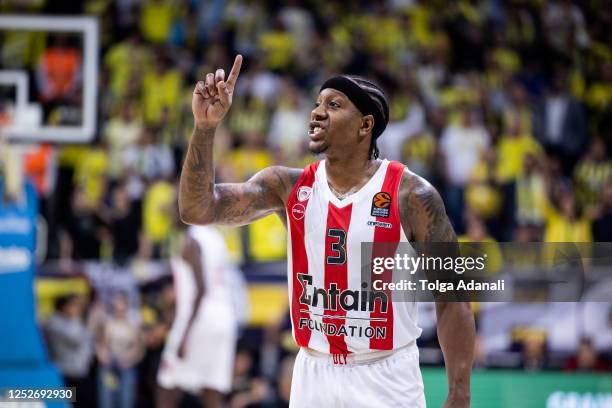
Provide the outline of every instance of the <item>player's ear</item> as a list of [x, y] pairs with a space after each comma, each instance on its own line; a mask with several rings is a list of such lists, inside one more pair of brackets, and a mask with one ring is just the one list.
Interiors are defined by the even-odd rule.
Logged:
[[359, 130], [360, 136], [364, 137], [368, 135], [368, 134], [372, 132], [374, 124], [374, 120], [373, 115], [364, 115], [362, 119], [361, 126]]

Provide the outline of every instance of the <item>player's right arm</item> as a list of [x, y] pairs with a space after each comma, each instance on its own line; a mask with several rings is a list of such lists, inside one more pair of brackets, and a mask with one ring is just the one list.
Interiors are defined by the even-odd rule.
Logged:
[[208, 73], [205, 80], [197, 83], [193, 93], [192, 103], [195, 125], [180, 178], [179, 199], [179, 209], [181, 218], [185, 223], [202, 225], [211, 224], [242, 225], [284, 209], [284, 202], [302, 171], [278, 166], [267, 168], [257, 173], [245, 183], [229, 183], [215, 184], [213, 157], [213, 141], [216, 128], [231, 106], [233, 94], [243, 58], [238, 54], [227, 80], [223, 69], [218, 69], [215, 74]]

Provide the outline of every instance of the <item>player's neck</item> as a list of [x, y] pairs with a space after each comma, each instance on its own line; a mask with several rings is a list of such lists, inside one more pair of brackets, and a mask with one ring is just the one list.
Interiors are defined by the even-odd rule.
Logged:
[[333, 189], [341, 193], [360, 188], [367, 183], [374, 174], [382, 162], [376, 159], [370, 160], [358, 160], [348, 157], [344, 159], [326, 157], [325, 164], [326, 168], [327, 180]]

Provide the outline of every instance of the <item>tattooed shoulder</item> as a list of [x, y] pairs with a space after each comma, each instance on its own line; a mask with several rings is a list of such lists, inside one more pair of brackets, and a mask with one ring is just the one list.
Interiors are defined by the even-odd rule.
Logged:
[[283, 211], [288, 196], [296, 173], [293, 169], [277, 166], [271, 166], [260, 171], [244, 183], [223, 183], [215, 185], [214, 215], [213, 222], [231, 225], [244, 225], [275, 212]]
[[406, 235], [412, 240], [424, 242], [442, 242], [455, 241], [456, 237], [446, 213], [443, 201], [436, 189], [428, 182], [421, 177], [406, 169], [403, 176], [399, 192], [399, 206], [401, 222], [406, 232]]
[[275, 185], [279, 195], [284, 203], [286, 203], [289, 196], [295, 185], [303, 172], [303, 169], [290, 168], [278, 166], [269, 167], [269, 177], [274, 180], [274, 185]]

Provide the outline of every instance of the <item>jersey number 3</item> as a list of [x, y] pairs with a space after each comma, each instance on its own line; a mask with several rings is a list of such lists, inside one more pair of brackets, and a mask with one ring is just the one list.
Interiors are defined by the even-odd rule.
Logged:
[[327, 235], [332, 239], [331, 244], [331, 255], [327, 256], [326, 261], [328, 264], [341, 265], [346, 262], [346, 250], [345, 246], [346, 242], [346, 233], [343, 229], [338, 229], [330, 228]]

